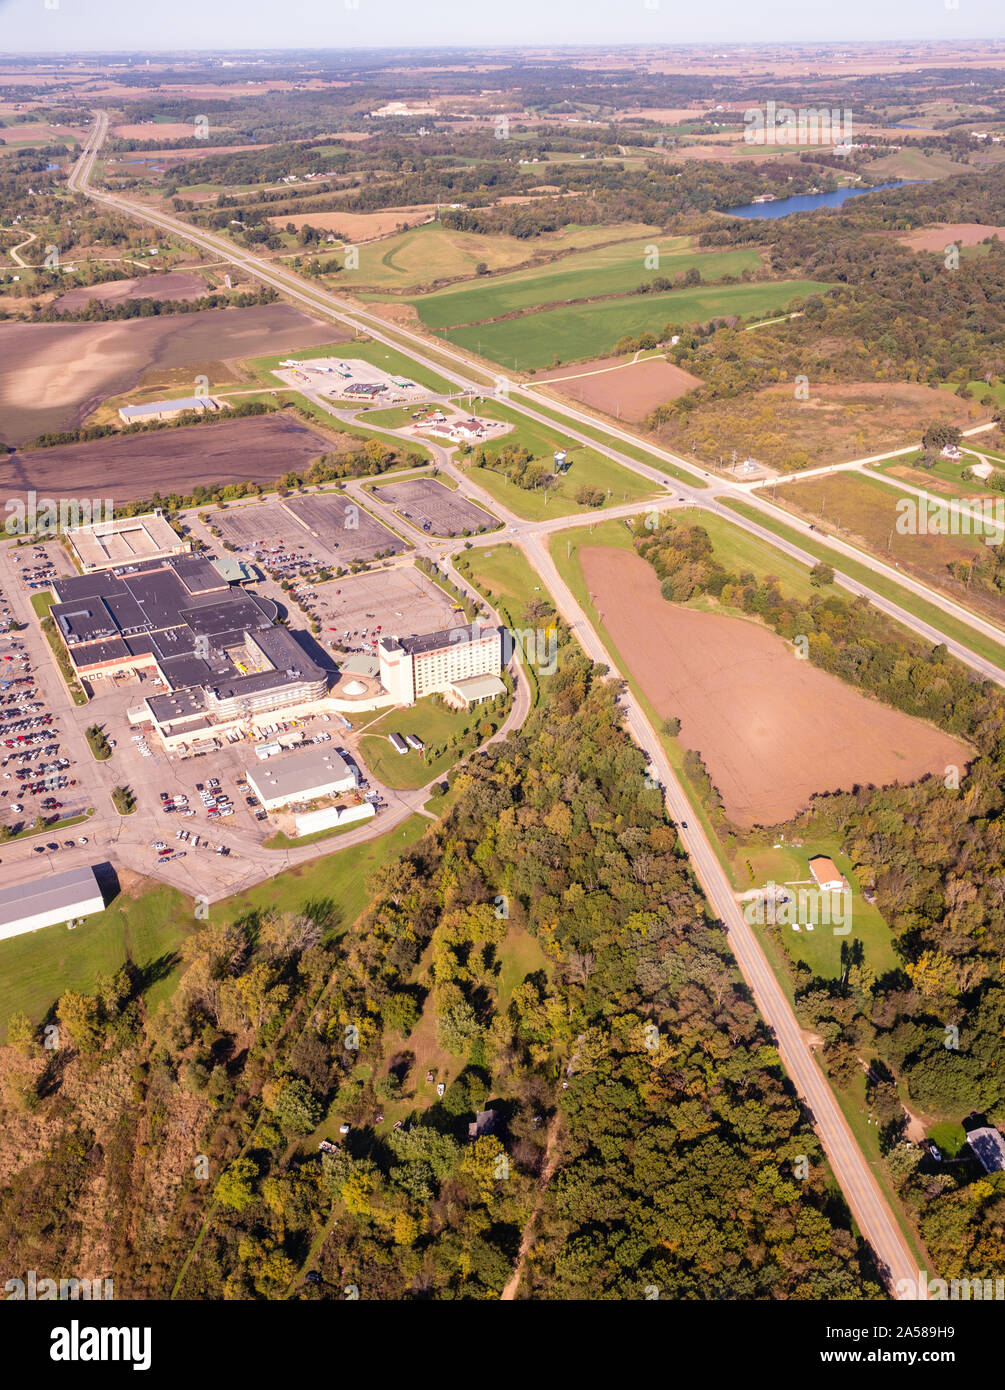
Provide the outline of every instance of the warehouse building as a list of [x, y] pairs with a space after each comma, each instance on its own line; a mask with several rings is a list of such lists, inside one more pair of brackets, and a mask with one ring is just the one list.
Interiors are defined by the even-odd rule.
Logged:
[[0, 890], [0, 939], [5, 939], [53, 925], [89, 916], [104, 910], [104, 901], [92, 867], [83, 866], [35, 881]]
[[485, 676], [499, 676], [502, 670], [502, 630], [497, 627], [483, 627], [475, 623], [466, 626], [403, 638], [395, 636], [382, 637], [378, 645], [381, 683], [397, 704], [408, 705], [432, 693], [448, 693], [457, 683]]
[[118, 412], [121, 420], [126, 424], [143, 423], [154, 421], [171, 421], [188, 410], [201, 414], [218, 412], [221, 408], [220, 403], [207, 395], [206, 397], [186, 397], [173, 400], [163, 400], [121, 407]]
[[247, 781], [264, 808], [271, 811], [296, 802], [301, 803], [354, 790], [358, 784], [358, 773], [339, 754], [329, 747], [311, 744], [306, 750], [271, 759], [261, 765], [246, 771]]

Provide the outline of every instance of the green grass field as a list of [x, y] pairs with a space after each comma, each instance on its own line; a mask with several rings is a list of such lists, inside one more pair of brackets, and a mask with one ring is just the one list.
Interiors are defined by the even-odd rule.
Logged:
[[191, 902], [174, 889], [158, 884], [137, 897], [120, 895], [104, 913], [87, 919], [71, 933], [62, 923], [0, 942], [0, 1027], [4, 1032], [11, 1013], [22, 1010], [37, 1024], [44, 1019], [60, 994], [67, 989], [90, 992], [99, 973], [114, 973], [128, 958], [145, 973], [149, 983], [146, 993], [147, 1007], [155, 1007], [175, 985], [176, 951], [193, 921]]
[[[513, 444], [521, 445], [551, 468], [554, 450], [565, 448], [570, 462], [569, 470], [561, 476], [557, 486], [548, 491], [523, 489], [492, 469], [470, 466], [470, 479], [521, 518], [536, 519], [573, 514], [586, 508], [574, 500], [577, 489], [585, 484], [605, 492], [604, 508], [655, 496], [657, 489], [649, 481], [615, 463], [592, 449], [569, 439], [558, 430], [553, 430], [496, 401], [487, 401], [476, 407], [481, 415], [509, 421], [515, 426], [511, 432], [482, 447], [487, 458], [496, 458], [503, 447]], [[474, 458], [474, 454], [456, 461], [463, 466]]]
[[[509, 629], [518, 630], [541, 626], [538, 622], [531, 623], [527, 616], [527, 606], [534, 600], [553, 602], [550, 592], [546, 589], [522, 552], [511, 544], [505, 543], [490, 549], [477, 547], [455, 560], [455, 567], [483, 593]], [[536, 705], [543, 684], [549, 675], [533, 661], [526, 661], [524, 665]]]
[[[807, 859], [821, 853], [830, 857], [847, 880], [852, 891], [850, 918], [840, 923], [816, 923], [810, 932], [804, 920], [798, 933], [790, 924], [778, 928], [783, 945], [792, 959], [805, 961], [815, 975], [830, 979], [839, 978], [843, 970], [842, 946], [856, 940], [861, 941], [866, 961], [879, 976], [899, 967], [900, 961], [894, 949], [888, 926], [876, 907], [865, 900], [848, 856], [842, 852], [838, 838], [823, 837], [801, 847], [785, 846], [777, 849], [769, 844], [744, 843], [737, 851], [732, 868], [733, 885], [741, 890], [763, 886], [769, 882], [812, 888]], [[851, 927], [848, 933], [835, 935], [836, 925]], [[762, 925], [755, 928], [759, 936], [773, 929]], [[749, 860], [754, 872], [752, 880], [744, 860]]]
[[759, 316], [782, 311], [796, 298], [826, 291], [831, 287], [822, 281], [794, 280], [747, 285], [712, 286], [639, 296], [634, 295], [590, 305], [558, 308], [489, 324], [476, 324], [447, 331], [441, 334], [454, 344], [516, 371], [611, 354], [620, 338], [660, 330], [665, 323], [692, 323], [726, 315]]
[[[700, 270], [704, 283], [715, 281], [727, 274], [739, 275], [744, 269], [755, 270], [762, 264], [757, 249], [722, 252], [703, 252], [688, 250], [686, 238], [673, 238], [671, 245], [657, 237], [650, 241], [642, 240], [627, 242], [563, 258], [550, 270], [539, 268], [486, 279], [466, 288], [447, 290], [412, 300], [424, 324], [436, 331], [452, 325], [469, 324], [520, 309], [554, 302], [627, 292], [658, 277], [671, 277], [694, 267]], [[660, 249], [658, 267], [647, 269], [648, 246]]]
[[448, 739], [462, 735], [477, 725], [487, 716], [485, 706], [463, 711], [455, 711], [425, 698], [406, 710], [391, 710], [368, 726], [372, 732], [363, 737], [360, 744], [363, 759], [375, 779], [392, 788], [411, 789], [421, 787], [449, 770], [460, 756], [456, 749], [450, 749], [431, 760], [411, 748], [407, 754], [398, 754], [386, 737], [392, 732], [416, 735], [423, 740], [427, 750], [443, 745]]
[[[61, 924], [0, 941], [0, 1031], [4, 1035], [10, 1014], [22, 1009], [34, 1022], [41, 1022], [64, 989], [92, 991], [97, 973], [115, 971], [129, 958], [146, 974], [144, 996], [148, 1010], [154, 1008], [174, 990], [178, 979], [177, 949], [195, 921], [192, 900], [168, 886], [150, 883], [137, 897], [121, 893], [102, 914], [88, 919], [71, 933]], [[303, 911], [311, 904], [330, 901], [337, 910], [333, 926], [344, 930], [357, 920], [369, 901], [364, 883], [372, 871], [416, 842], [430, 825], [427, 817], [414, 815], [386, 835], [283, 872], [243, 893], [211, 906], [209, 922], [231, 921], [255, 911]]]
[[574, 248], [588, 248], [597, 243], [656, 233], [656, 228], [637, 223], [587, 227], [574, 225], [534, 238], [533, 242], [506, 235], [483, 235], [446, 228], [439, 222], [431, 222], [359, 247], [359, 267], [353, 271], [341, 271], [337, 278], [338, 286], [401, 289], [430, 284], [438, 280], [475, 276], [477, 264], [484, 263], [492, 272], [521, 264], [537, 254], [552, 255]]

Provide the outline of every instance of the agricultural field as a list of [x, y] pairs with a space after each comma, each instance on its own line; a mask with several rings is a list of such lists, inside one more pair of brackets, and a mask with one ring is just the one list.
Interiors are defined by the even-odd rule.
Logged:
[[583, 579], [601, 621], [629, 670], [660, 717], [676, 716], [681, 720], [680, 743], [701, 755], [731, 821], [742, 829], [786, 821], [805, 807], [814, 794], [896, 783], [904, 784], [969, 760], [970, 750], [958, 740], [867, 697], [834, 676], [795, 658], [789, 644], [756, 622], [672, 604], [662, 598], [658, 576], [647, 562], [626, 549], [583, 545], [579, 552]]
[[701, 385], [700, 379], [667, 361], [662, 354], [646, 357], [634, 354], [630, 357], [589, 360], [571, 367], [553, 369], [549, 372], [536, 374], [534, 382], [549, 385], [560, 395], [605, 412], [617, 418], [639, 423], [658, 406], [674, 399]]
[[793, 280], [762, 283], [703, 287], [660, 293], [626, 296], [586, 305], [552, 309], [486, 324], [476, 324], [445, 330], [442, 336], [461, 347], [513, 370], [538, 369], [611, 352], [622, 337], [660, 332], [666, 323], [685, 324], [726, 316], [764, 316], [783, 311], [794, 299], [826, 291], [830, 285], [816, 280]]
[[46, 498], [111, 498], [118, 503], [150, 498], [152, 493], [190, 495], [196, 486], [222, 486], [250, 481], [269, 487], [288, 471], [304, 469], [310, 461], [331, 448], [331, 441], [288, 414], [277, 413], [205, 424], [167, 428], [70, 445], [16, 452], [5, 459], [7, 497], [24, 497], [30, 490]]
[[[542, 305], [627, 293], [660, 277], [668, 279], [695, 268], [705, 284], [761, 267], [760, 252], [751, 248], [724, 252], [693, 251], [689, 238], [655, 238], [629, 241], [565, 257], [550, 269], [542, 268], [489, 277], [472, 286], [447, 290], [412, 300], [423, 323], [433, 331], [478, 322]], [[659, 250], [656, 265], [646, 264], [654, 246]]]
[[437, 220], [359, 248], [359, 268], [339, 272], [338, 284], [357, 291], [381, 290], [405, 290], [442, 281], [475, 277], [477, 265], [483, 264], [491, 271], [505, 270], [538, 258], [545, 260], [575, 248], [587, 248], [594, 244], [655, 233], [657, 229], [638, 224], [585, 227], [574, 225], [535, 238], [533, 245], [524, 240], [506, 235], [486, 236], [447, 228]]
[[146, 372], [203, 363], [208, 355], [231, 362], [269, 349], [281, 357], [315, 344], [330, 343], [339, 330], [281, 302], [260, 307], [227, 309], [120, 321], [58, 324], [0, 323], [0, 410], [4, 442], [17, 445], [44, 433], [76, 429], [103, 400], [133, 389]]
[[207, 295], [207, 283], [201, 276], [193, 272], [176, 272], [154, 273], [142, 277], [105, 282], [92, 286], [76, 288], [57, 297], [53, 302], [53, 308], [61, 313], [83, 309], [92, 299], [106, 305], [147, 298], [155, 300], [195, 300]]

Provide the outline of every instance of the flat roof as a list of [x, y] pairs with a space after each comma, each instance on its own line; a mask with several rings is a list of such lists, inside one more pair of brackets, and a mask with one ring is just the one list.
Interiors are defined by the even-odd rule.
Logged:
[[73, 916], [72, 911], [101, 896], [96, 877], [91, 866], [83, 866], [20, 885], [0, 889], [0, 928], [12, 925], [21, 920], [50, 912], [61, 912], [65, 909], [68, 916]]
[[506, 692], [506, 687], [498, 676], [487, 674], [479, 676], [452, 681], [451, 688], [459, 693], [467, 700], [489, 698]]
[[393, 636], [381, 639], [381, 644], [389, 650], [399, 649], [411, 655], [421, 655], [435, 650], [499, 637], [499, 628], [492, 626], [484, 626], [477, 623], [473, 623], [459, 627], [435, 631], [430, 633], [406, 637]]
[[155, 554], [169, 553], [185, 544], [162, 515], [154, 512], [135, 516], [112, 519], [81, 526], [68, 531], [68, 538], [84, 565], [110, 567], [151, 558]]
[[355, 778], [355, 772], [330, 745], [311, 745], [308, 749], [292, 753], [247, 770], [246, 774], [263, 796], [269, 799], [277, 797], [292, 797], [328, 783], [342, 780], [351, 775]]

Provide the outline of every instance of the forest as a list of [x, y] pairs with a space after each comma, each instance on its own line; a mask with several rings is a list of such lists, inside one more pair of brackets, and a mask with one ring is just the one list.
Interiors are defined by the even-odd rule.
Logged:
[[[409, 851], [378, 870], [367, 886], [371, 904], [359, 922], [341, 921], [337, 904], [320, 899], [290, 911], [196, 922], [181, 946], [181, 976], [169, 1003], [148, 1014], [140, 980], [128, 971], [100, 980], [92, 996], [65, 991], [53, 1008], [61, 1049], [41, 1049], [36, 1021], [10, 1020], [3, 1125], [33, 1154], [0, 1197], [0, 1239], [35, 1267], [77, 1268], [98, 1245], [116, 1272], [118, 1296], [343, 1299], [353, 1286], [364, 1299], [495, 1299], [515, 1277], [520, 1298], [678, 1298], [857, 1299], [882, 1292], [716, 922], [707, 917], [657, 793], [644, 788], [644, 761], [620, 726], [614, 688], [565, 637], [543, 700], [522, 732], [474, 757], [452, 777], [451, 806]], [[432, 1105], [414, 1105], [418, 1074], [432, 1042], [448, 1081]], [[500, 971], [515, 942], [533, 939], [540, 962], [503, 985]], [[327, 1113], [344, 1132], [318, 1150], [317, 1127]], [[532, 1248], [520, 1261], [521, 1233], [533, 1222]]]
[[[1005, 939], [1005, 733], [1005, 695], [997, 685], [977, 682], [941, 648], [924, 649], [864, 602], [824, 594], [826, 575], [820, 574], [821, 596], [808, 605], [783, 599], [777, 583], [729, 573], [714, 561], [708, 535], [700, 527], [670, 524], [651, 534], [640, 527], [635, 546], [661, 576], [663, 597], [677, 603], [704, 593], [762, 619], [782, 635], [809, 633], [809, 660], [893, 704], [969, 739], [976, 749], [971, 765], [907, 786], [814, 797], [806, 811], [785, 825], [767, 828], [769, 841], [803, 842], [835, 833], [890, 928], [900, 965], [880, 978], [852, 948], [839, 979], [815, 978], [806, 963], [787, 960], [800, 1023], [824, 1038], [823, 1058], [834, 1083], [845, 1088], [859, 1072], [862, 1054], [872, 1057], [865, 1098], [881, 1127], [881, 1141], [891, 1174], [933, 1255], [946, 1275], [981, 1269], [990, 1277], [1005, 1272], [1005, 1188], [970, 1161], [933, 1174], [918, 1146], [906, 1143], [907, 1107], [956, 1124], [969, 1115], [1003, 1113], [1005, 1086], [996, 1063], [1005, 1022], [1005, 984], [1001, 970]], [[731, 831], [719, 808], [715, 820], [724, 839]]]

